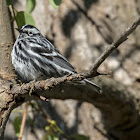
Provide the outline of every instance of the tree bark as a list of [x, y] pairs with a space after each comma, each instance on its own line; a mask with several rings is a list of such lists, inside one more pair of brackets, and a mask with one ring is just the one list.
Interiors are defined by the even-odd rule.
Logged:
[[11, 80], [14, 78], [13, 68], [10, 60], [11, 56], [11, 52], [13, 44], [13, 37], [11, 25], [11, 21], [9, 15], [8, 9], [6, 4], [6, 0], [1, 0], [0, 3], [0, 139], [3, 139], [4, 132], [6, 123], [9, 117], [10, 113], [12, 109], [12, 106], [11, 101], [13, 101], [13, 96], [8, 94], [7, 92], [10, 88], [10, 85], [12, 85], [12, 82], [8, 81]]

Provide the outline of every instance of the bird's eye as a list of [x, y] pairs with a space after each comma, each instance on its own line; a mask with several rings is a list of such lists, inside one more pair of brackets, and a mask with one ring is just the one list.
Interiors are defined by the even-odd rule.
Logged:
[[34, 34], [32, 32], [28, 32], [28, 35], [31, 36]]

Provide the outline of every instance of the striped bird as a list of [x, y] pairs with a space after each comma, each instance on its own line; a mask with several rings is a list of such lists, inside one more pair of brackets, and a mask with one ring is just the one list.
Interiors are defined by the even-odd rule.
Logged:
[[[45, 79], [53, 77], [61, 77], [68, 74], [72, 74], [76, 73], [76, 72], [73, 67], [64, 56], [62, 56], [56, 48], [42, 35], [38, 29], [31, 25], [25, 25], [20, 28], [21, 29], [16, 29], [19, 31], [19, 35], [13, 47], [12, 54], [11, 52], [12, 62], [13, 66], [14, 64], [15, 70], [16, 72], [22, 82], [28, 82], [34, 80], [38, 80]], [[99, 93], [100, 89], [97, 85], [86, 79], [78, 82], [86, 84], [92, 88], [97, 92]]]

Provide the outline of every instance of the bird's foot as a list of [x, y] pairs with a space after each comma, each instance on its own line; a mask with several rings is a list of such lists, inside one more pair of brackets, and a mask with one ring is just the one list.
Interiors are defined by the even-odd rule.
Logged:
[[45, 89], [49, 89], [49, 90], [53, 88], [53, 87], [57, 85], [58, 82], [54, 79], [56, 78], [52, 78], [48, 80], [46, 80], [47, 84], [46, 83]]
[[53, 88], [53, 86], [48, 84], [45, 86], [46, 91], [47, 90], [49, 90]]
[[23, 86], [24, 88], [25, 83], [20, 83], [19, 93], [20, 91], [21, 93]]
[[30, 97], [35, 88], [35, 81], [37, 80], [33, 80], [31, 83], [31, 85], [29, 86], [30, 92], [29, 90], [29, 95]]

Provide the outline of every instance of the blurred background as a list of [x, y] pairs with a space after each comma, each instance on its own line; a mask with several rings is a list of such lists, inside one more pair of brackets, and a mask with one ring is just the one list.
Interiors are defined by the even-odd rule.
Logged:
[[[59, 7], [55, 8], [50, 4], [49, 0], [36, 0], [35, 8], [32, 13], [36, 26], [47, 39], [58, 48], [61, 53], [66, 57], [78, 72], [83, 72], [90, 69], [95, 61], [101, 54], [114, 40], [121, 33], [137, 19], [140, 14], [140, 0], [105, 0], [63, 0]], [[39, 101], [39, 103], [43, 108], [44, 111], [50, 119], [55, 120], [60, 129], [67, 135], [76, 134], [80, 134], [86, 136], [81, 140], [119, 140], [119, 136], [117, 137], [107, 134], [104, 124], [104, 118], [102, 112], [97, 108], [91, 104], [83, 102], [71, 100], [62, 101], [60, 100], [51, 100], [48, 102]], [[100, 67], [99, 71], [107, 72], [111, 71], [112, 75], [107, 78], [112, 79], [127, 88], [132, 88], [134, 92], [140, 90], [140, 32], [139, 27], [120, 47], [111, 54]], [[27, 120], [23, 136], [23, 140], [41, 140], [45, 139], [46, 132], [45, 128], [48, 124], [44, 117], [41, 115], [30, 106], [29, 105]], [[5, 140], [16, 140], [17, 138], [15, 134], [13, 123], [16, 117], [18, 116], [22, 117], [20, 110], [24, 109], [24, 105], [16, 109], [12, 113], [7, 125], [5, 133]], [[26, 0], [14, 0], [14, 6], [17, 11], [26, 11]], [[98, 77], [94, 80], [97, 84], [102, 85], [102, 83], [98, 83]], [[60, 136], [60, 140], [67, 139]], [[14, 22], [14, 27], [18, 26]], [[100, 76], [99, 78], [103, 78], [106, 76]], [[15, 34], [17, 37], [17, 33], [15, 30]]]

